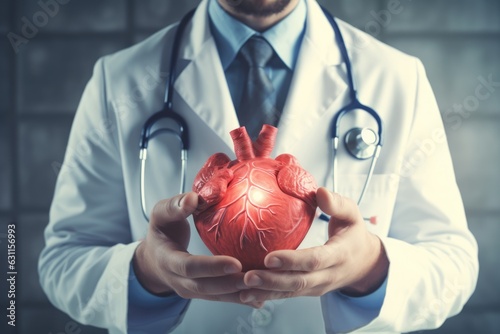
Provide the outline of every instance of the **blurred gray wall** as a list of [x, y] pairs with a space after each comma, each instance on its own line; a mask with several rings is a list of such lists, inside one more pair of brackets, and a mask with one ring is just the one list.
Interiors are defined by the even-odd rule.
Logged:
[[[73, 115], [97, 57], [119, 50], [143, 39], [155, 31], [174, 21], [199, 1], [150, 0], [73, 0], [61, 6], [54, 17], [39, 14], [43, 10], [36, 0], [0, 0], [0, 255], [1, 309], [5, 310], [5, 269], [6, 223], [17, 222], [18, 261], [17, 300], [17, 333], [104, 333], [97, 329], [72, 323], [68, 317], [50, 305], [39, 286], [36, 268], [37, 257], [43, 245], [43, 230], [47, 222], [48, 210], [57, 174], [57, 166], [62, 160]], [[479, 243], [481, 270], [477, 290], [461, 314], [447, 321], [443, 327], [432, 332], [441, 334], [500, 333], [500, 267], [499, 263], [500, 215], [500, 85], [477, 88], [491, 77], [496, 82], [500, 82], [500, 0], [422, 0], [418, 1], [400, 0], [397, 7], [389, 0], [322, 0], [324, 4], [338, 16], [393, 46], [422, 59], [437, 97], [449, 138], [459, 185], [462, 191], [470, 226]], [[41, 27], [14, 52], [7, 37], [9, 31], [21, 35], [24, 20], [37, 21]], [[4, 334], [5, 316], [2, 311], [0, 332]]]

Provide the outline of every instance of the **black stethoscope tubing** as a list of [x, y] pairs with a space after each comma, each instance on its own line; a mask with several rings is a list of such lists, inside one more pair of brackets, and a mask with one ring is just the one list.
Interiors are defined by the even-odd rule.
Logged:
[[321, 7], [326, 17], [330, 23], [335, 33], [335, 36], [339, 50], [345, 63], [349, 88], [349, 94], [351, 102], [338, 111], [334, 117], [332, 124], [331, 135], [332, 138], [339, 137], [339, 126], [342, 118], [347, 112], [358, 109], [366, 111], [376, 120], [378, 129], [378, 137], [379, 139], [377, 144], [381, 146], [383, 145], [383, 132], [382, 128], [383, 126], [382, 121], [378, 113], [373, 109], [361, 103], [358, 99], [354, 83], [350, 58], [348, 54], [347, 48], [339, 27], [333, 16], [323, 7]]
[[174, 83], [176, 76], [175, 71], [180, 50], [180, 45], [182, 41], [182, 37], [187, 25], [192, 18], [195, 12], [194, 8], [184, 16], [179, 23], [177, 29], [174, 39], [170, 61], [166, 98], [163, 109], [157, 112], [147, 119], [141, 131], [140, 144], [139, 143], [140, 149], [147, 149], [149, 140], [151, 136], [151, 130], [155, 123], [164, 118], [170, 118], [176, 122], [179, 128], [181, 147], [183, 149], [188, 150], [190, 145], [188, 127], [185, 119], [173, 110], [173, 102]]
[[[188, 24], [194, 15], [196, 8], [187, 13], [181, 20], [178, 25], [174, 38], [170, 60], [169, 69], [169, 75], [166, 92], [166, 97], [163, 108], [148, 118], [143, 127], [141, 133], [139, 145], [140, 149], [141, 171], [140, 188], [141, 206], [144, 217], [149, 221], [146, 209], [146, 204], [144, 187], [145, 181], [145, 162], [147, 158], [147, 151], [149, 140], [154, 137], [157, 132], [167, 132], [173, 134], [178, 138], [181, 149], [182, 171], [180, 193], [184, 191], [187, 157], [187, 152], [190, 146], [188, 126], [184, 118], [173, 110], [173, 100], [174, 84], [176, 77], [175, 71], [180, 50], [183, 34]], [[345, 64], [349, 89], [350, 102], [339, 110], [335, 115], [332, 122], [331, 133], [331, 137], [334, 149], [334, 153], [332, 159], [334, 189], [335, 190], [336, 179], [335, 174], [337, 170], [336, 165], [336, 155], [339, 139], [339, 126], [344, 115], [350, 111], [359, 109], [367, 112], [376, 120], [378, 129], [378, 136], [375, 151], [365, 184], [357, 204], [361, 202], [372, 175], [381, 148], [383, 144], [383, 126], [382, 121], [378, 113], [373, 109], [361, 103], [358, 99], [354, 83], [351, 63], [345, 43], [339, 27], [333, 16], [324, 8], [324, 7], [320, 6], [333, 29], [338, 47]], [[158, 130], [152, 133], [152, 128], [160, 119], [172, 119], [178, 127], [178, 132], [169, 129]], [[328, 220], [327, 216], [323, 214], [319, 217], [324, 220]]]

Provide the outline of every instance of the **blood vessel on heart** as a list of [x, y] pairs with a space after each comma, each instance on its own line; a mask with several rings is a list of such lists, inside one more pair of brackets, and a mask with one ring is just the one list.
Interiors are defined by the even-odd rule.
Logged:
[[281, 154], [273, 160], [270, 155], [274, 147], [277, 129], [269, 125], [264, 125], [256, 141], [252, 142], [243, 126], [230, 132], [234, 145], [236, 160], [232, 160], [223, 153], [214, 154], [208, 159], [195, 178], [192, 190], [199, 194], [199, 206], [193, 215], [196, 227], [201, 238], [212, 253], [216, 255], [227, 255], [235, 257], [242, 263], [244, 271], [264, 268], [264, 258], [271, 251], [283, 249], [296, 249], [307, 233], [315, 216], [316, 206], [316, 184], [312, 175], [302, 168], [295, 157], [289, 154]]

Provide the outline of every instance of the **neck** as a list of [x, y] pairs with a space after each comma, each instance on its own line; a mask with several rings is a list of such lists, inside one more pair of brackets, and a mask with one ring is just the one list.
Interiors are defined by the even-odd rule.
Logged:
[[[234, 1], [224, 0], [217, 0], [223, 9], [238, 20], [253, 29], [259, 32], [263, 32], [274, 25], [280, 21], [293, 11], [297, 5], [301, 0], [290, 0], [288, 4], [280, 11], [276, 13], [266, 15], [262, 15], [248, 14], [238, 10], [237, 6], [234, 5]], [[269, 3], [275, 0], [268, 0]]]

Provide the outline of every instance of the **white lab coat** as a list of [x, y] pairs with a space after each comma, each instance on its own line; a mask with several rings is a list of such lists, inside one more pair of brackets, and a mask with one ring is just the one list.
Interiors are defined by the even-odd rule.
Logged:
[[[352, 63], [361, 101], [377, 110], [384, 122], [385, 142], [372, 182], [360, 207], [365, 216], [377, 215], [378, 223], [367, 227], [382, 239], [390, 261], [386, 296], [379, 316], [356, 332], [363, 333], [391, 333], [437, 327], [448, 317], [459, 312], [474, 289], [478, 271], [476, 242], [468, 230], [437, 105], [420, 61], [379, 42], [345, 23], [340, 23]], [[139, 240], [145, 237], [148, 224], [143, 218], [140, 205], [138, 143], [141, 129], [146, 119], [162, 107], [174, 28], [168, 27], [139, 44], [98, 61], [92, 78], [85, 91], [75, 118], [64, 163], [59, 175], [46, 233], [46, 246], [40, 257], [41, 284], [54, 305], [82, 323], [109, 328], [111, 333], [125, 333], [127, 314], [127, 283], [130, 262]], [[345, 70], [331, 27], [314, 0], [307, 0], [308, 10], [307, 26], [296, 69], [281, 119], [274, 154], [291, 153], [315, 176], [318, 184], [332, 188], [330, 134], [331, 121], [335, 113], [349, 101]], [[188, 188], [199, 169], [211, 154], [221, 152], [234, 156], [229, 132], [239, 126], [214, 40], [210, 33], [207, 18], [207, 1], [202, 1], [184, 36], [179, 60], [174, 99], [175, 110], [185, 118], [189, 126], [191, 144], [187, 175]], [[264, 314], [241, 305], [193, 300], [175, 332], [184, 333], [330, 333], [351, 329], [365, 310], [349, 308], [339, 296], [288, 299], [267, 303]], [[148, 209], [158, 200], [176, 195], [179, 185], [178, 144], [171, 138], [157, 137], [150, 145], [147, 175]], [[338, 192], [356, 199], [364, 182], [369, 162], [352, 159], [342, 146], [339, 152]], [[316, 220], [301, 247], [323, 244], [327, 239], [327, 223]], [[373, 120], [361, 111], [346, 116], [341, 127], [342, 133], [354, 126], [376, 127]], [[209, 254], [193, 227], [189, 251], [198, 254]]]

